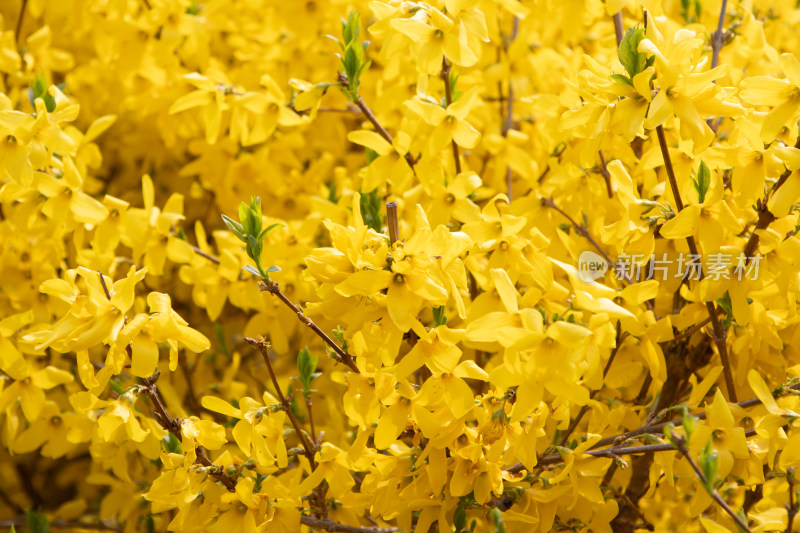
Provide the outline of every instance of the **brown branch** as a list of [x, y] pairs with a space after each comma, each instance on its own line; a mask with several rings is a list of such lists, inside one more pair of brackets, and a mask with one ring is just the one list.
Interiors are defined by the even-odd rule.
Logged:
[[[728, 357], [726, 341], [726, 332], [719, 319], [716, 305], [712, 302], [705, 302], [714, 332], [713, 338], [723, 366], [723, 373], [730, 400], [735, 403], [738, 401], [731, 365]], [[660, 148], [678, 213], [680, 213], [684, 208], [670, 156], [663, 125], [659, 125], [656, 129]], [[698, 249], [693, 235], [689, 235], [686, 239], [691, 254], [698, 258]], [[699, 278], [703, 278], [702, 266], [699, 266]]]
[[604, 179], [606, 186], [608, 198], [611, 199], [615, 196], [614, 195], [611, 182], [611, 177], [610, 173], [607, 168], [607, 163], [604, 157], [602, 150], [599, 150], [598, 152], [601, 164], [600, 168], [600, 172]]
[[187, 386], [187, 396], [188, 402], [194, 414], [199, 416], [201, 412], [206, 412], [218, 423], [223, 424], [227, 421], [227, 417], [202, 406], [198, 399], [192, 382], [193, 370], [190, 370], [185, 360], [181, 359], [180, 364], [179, 365], [185, 378]]
[[315, 452], [315, 447], [308, 439], [305, 433], [300, 427], [299, 423], [293, 413], [289, 399], [283, 393], [278, 381], [268, 353], [269, 343], [262, 339], [254, 339], [245, 337], [245, 341], [259, 350], [266, 364], [270, 378], [282, 408], [286, 413], [299, 439], [307, 457], [312, 467], [312, 470], [316, 468], [316, 463], [314, 458]]
[[[647, 425], [641, 427], [618, 435], [604, 438], [595, 443], [590, 451], [596, 452], [596, 448], [610, 445], [614, 448], [624, 442], [641, 435], [659, 433], [669, 424], [677, 426], [681, 425], [683, 418], [676, 418], [669, 421]], [[800, 391], [800, 382], [782, 388], [772, 394], [775, 398], [787, 395], [794, 391]], [[762, 403], [760, 399], [756, 397], [735, 404], [742, 408], [748, 408]], [[537, 464], [550, 464], [557, 463], [558, 454], [550, 454], [540, 458]], [[506, 469], [508, 472], [517, 473], [526, 468], [521, 463], [517, 463]], [[706, 420], [706, 413], [703, 412], [693, 416], [698, 420]], [[751, 436], [755, 434], [754, 430], [750, 430], [746, 432], [746, 436]]]
[[623, 22], [622, 17], [622, 13], [623, 12], [619, 11], [613, 15], [613, 19], [615, 30], [615, 35], [616, 39], [617, 47], [619, 47], [624, 37]]
[[[372, 111], [367, 105], [360, 95], [354, 102], [360, 111], [368, 120], [372, 124], [375, 129], [389, 144], [393, 144], [393, 138], [388, 132], [380, 123]], [[416, 162], [410, 153], [406, 153], [404, 157], [409, 165], [413, 170]], [[346, 77], [340, 73], [337, 81], [345, 86], [348, 86]]]
[[788, 467], [786, 471], [786, 477], [788, 485], [788, 497], [789, 501], [786, 506], [787, 512], [787, 526], [784, 533], [792, 533], [793, 529], [793, 523], [798, 510], [798, 504], [795, 493], [795, 467]]
[[24, 493], [31, 501], [31, 508], [37, 508], [41, 506], [44, 501], [43, 499], [34, 486], [32, 474], [24, 465], [20, 463], [14, 464], [14, 469]]
[[316, 110], [319, 112], [342, 113], [349, 113], [360, 114], [362, 113], [360, 109], [352, 107], [348, 105], [348, 106], [344, 108], [324, 107], [320, 107]]
[[[444, 83], [445, 89], [446, 106], [450, 106], [453, 102], [450, 78], [451, 66], [443, 55], [442, 62], [442, 67], [440, 75]], [[456, 174], [460, 174], [462, 170], [461, 168], [460, 155], [458, 146], [454, 139], [451, 139], [451, 143], [455, 167]]]
[[[623, 341], [621, 326], [620, 322], [618, 320], [616, 327], [616, 341], [615, 346], [611, 352], [603, 371], [603, 379], [605, 379]], [[560, 446], [564, 446], [572, 432], [574, 431], [589, 408], [588, 404], [582, 406], [579, 412], [563, 435], [559, 443]], [[590, 400], [594, 399], [600, 389], [590, 391]]]
[[[167, 411], [159, 392], [155, 384], [161, 373], [157, 370], [155, 374], [149, 378], [142, 378], [144, 386], [139, 389], [151, 400], [155, 417], [162, 427], [174, 435], [178, 440], [182, 442], [181, 423], [179, 419], [171, 417]], [[223, 484], [230, 491], [234, 491], [236, 486], [236, 479], [225, 474], [223, 470], [212, 462], [206, 455], [204, 448], [197, 446], [195, 448], [196, 458], [195, 463], [207, 467], [210, 474]], [[102, 272], [98, 271], [100, 281], [106, 296], [110, 300], [111, 296]], [[131, 358], [131, 349], [129, 344], [126, 349]]]
[[313, 415], [312, 403], [309, 392], [308, 396], [304, 394], [305, 398], [305, 402], [307, 409], [309, 420], [310, 429], [312, 442], [313, 442], [315, 446], [319, 443], [317, 436]]
[[[506, 110], [505, 115], [501, 129], [501, 133], [504, 138], [508, 136], [508, 131], [512, 129], [513, 123], [513, 115], [514, 93], [513, 84], [511, 78], [511, 72], [509, 67], [508, 92], [506, 99]], [[513, 17], [513, 26], [512, 33], [508, 41], [504, 41], [503, 48], [507, 55], [508, 48], [514, 41], [518, 35], [520, 22], [518, 17]], [[511, 168], [508, 164], [506, 167], [506, 190], [509, 201], [513, 200], [512, 181], [512, 173]], [[503, 88], [501, 82], [499, 87]]]
[[724, 44], [726, 36], [723, 28], [724, 24], [727, 5], [727, 0], [722, 0], [718, 23], [716, 31], [711, 34], [712, 57], [711, 70], [718, 66], [720, 52]]
[[24, 511], [23, 507], [14, 502], [4, 491], [0, 490], [0, 499], [9, 507], [18, 513], [23, 513]]
[[[552, 198], [546, 198], [542, 197], [541, 200], [543, 204], [555, 210], [569, 220], [576, 233], [586, 238], [589, 242], [598, 252], [608, 264], [610, 268], [615, 269], [615, 263], [610, 257], [594, 239], [589, 232], [587, 227], [583, 224], [579, 224], [568, 214], [557, 206], [554, 202]], [[619, 272], [624, 282], [630, 285], [634, 283], [625, 272]], [[654, 307], [652, 301], [648, 300], [644, 303], [650, 311], [654, 311]]]
[[336, 361], [349, 367], [353, 372], [360, 373], [351, 355], [345, 351], [332, 339], [313, 322], [310, 318], [306, 316], [300, 307], [289, 300], [284, 293], [281, 292], [279, 284], [273, 280], [268, 279], [259, 281], [259, 287], [261, 291], [268, 292], [275, 296], [297, 315], [298, 319], [318, 335], [334, 352]]
[[[48, 523], [51, 528], [79, 529], [109, 531], [122, 531], [119, 527], [108, 525], [101, 522], [91, 523], [76, 521], [53, 520]], [[18, 519], [0, 520], [0, 528], [8, 528], [20, 526], [27, 526], [27, 518], [16, 518]]]
[[[745, 245], [743, 253], [746, 262], [745, 265], [749, 263], [750, 259], [755, 253], [759, 243], [760, 238], [759, 231], [765, 230], [776, 218], [769, 210], [767, 205], [770, 197], [781, 188], [793, 172], [787, 169], [782, 174], [774, 185], [768, 190], [763, 199], [757, 200], [756, 206], [758, 217], [756, 224]], [[793, 146], [800, 149], [800, 135]]]
[[332, 520], [325, 518], [317, 518], [306, 515], [301, 515], [301, 523], [313, 529], [319, 529], [329, 532], [352, 533], [394, 533], [400, 530], [395, 527], [379, 528], [381, 527], [367, 527], [351, 526], [337, 523]]
[[21, 31], [28, 0], [22, 0], [21, 5], [20, 11], [17, 20], [15, 30], [15, 38], [18, 51], [22, 47], [21, 36]]
[[691, 456], [684, 440], [673, 432], [670, 432], [674, 446], [686, 459], [710, 495], [714, 500], [734, 521], [742, 531], [752, 533], [746, 522], [735, 512], [730, 507], [721, 496], [717, 490], [711, 486], [710, 482], [714, 480], [707, 479], [697, 464]]
[[389, 235], [391, 244], [393, 244], [399, 240], [399, 223], [397, 211], [398, 204], [395, 200], [390, 202], [386, 203], [386, 216]]
[[[149, 378], [141, 378], [144, 386], [139, 388], [150, 400], [152, 404], [155, 418], [163, 428], [171, 433], [180, 441], [182, 441], [181, 422], [178, 418], [172, 418], [168, 413], [155, 383], [160, 375], [158, 370], [154, 375]], [[196, 458], [195, 463], [208, 468], [209, 472], [216, 480], [220, 482], [230, 491], [234, 491], [236, 486], [236, 479], [226, 474], [221, 467], [214, 464], [207, 456], [203, 447], [195, 447]]]
[[207, 259], [216, 265], [220, 264], [220, 259], [212, 255], [205, 252], [197, 246], [190, 244], [190, 246], [195, 253]]

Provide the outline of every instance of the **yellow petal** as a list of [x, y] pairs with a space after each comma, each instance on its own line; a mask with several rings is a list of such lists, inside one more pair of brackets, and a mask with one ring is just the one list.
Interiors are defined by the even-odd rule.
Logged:
[[174, 102], [169, 109], [169, 114], [174, 114], [199, 106], [204, 106], [212, 102], [213, 98], [212, 93], [202, 90], [196, 90], [181, 97]]
[[669, 239], [674, 239], [685, 238], [692, 235], [698, 227], [698, 223], [702, 206], [696, 204], [685, 207], [678, 215], [661, 226], [660, 233], [661, 236]]
[[206, 409], [234, 418], [242, 419], [242, 414], [240, 409], [234, 407], [234, 406], [218, 397], [210, 396], [204, 396], [201, 400], [201, 405]]
[[349, 275], [347, 279], [335, 287], [336, 292], [344, 296], [360, 296], [373, 297], [381, 291], [389, 286], [393, 275], [390, 271], [384, 270], [362, 270]]
[[132, 343], [131, 372], [134, 376], [141, 377], [150, 377], [155, 371], [158, 364], [158, 346], [153, 340], [147, 337], [139, 336], [134, 339]]
[[516, 313], [519, 311], [517, 297], [518, 299], [518, 293], [507, 273], [504, 269], [491, 269], [491, 275], [501, 300], [508, 313]]
[[387, 409], [380, 418], [377, 426], [375, 432], [374, 442], [377, 449], [386, 449], [393, 443], [406, 427], [408, 421], [409, 407], [406, 399], [400, 399], [399, 401]]
[[347, 137], [350, 142], [369, 148], [381, 155], [385, 155], [392, 151], [392, 146], [382, 137], [377, 133], [373, 131], [362, 130], [359, 130], [348, 133]]
[[786, 412], [778, 406], [770, 390], [759, 373], [755, 370], [751, 369], [748, 374], [748, 383], [758, 398], [771, 414], [782, 415]]

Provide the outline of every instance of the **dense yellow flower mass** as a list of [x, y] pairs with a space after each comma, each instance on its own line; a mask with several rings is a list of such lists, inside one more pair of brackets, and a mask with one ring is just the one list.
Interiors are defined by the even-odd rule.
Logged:
[[256, 0], [5, 0], [0, 12], [0, 530], [286, 532], [318, 530], [357, 533], [612, 531], [800, 531], [800, 313], [800, 127], [800, 4], [792, 0], [427, 0], [292, 1]]

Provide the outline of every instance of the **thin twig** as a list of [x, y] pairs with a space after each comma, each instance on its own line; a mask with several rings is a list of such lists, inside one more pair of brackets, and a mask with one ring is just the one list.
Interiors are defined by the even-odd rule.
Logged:
[[319, 443], [317, 436], [313, 415], [312, 402], [309, 394], [305, 396], [305, 402], [307, 409], [309, 420], [310, 429], [312, 442], [313, 442], [315, 446]]
[[259, 350], [266, 364], [270, 378], [283, 410], [285, 411], [305, 451], [305, 454], [314, 470], [317, 466], [314, 458], [315, 452], [315, 446], [308, 440], [304, 431], [300, 428], [299, 423], [292, 411], [290, 401], [283, 393], [278, 381], [268, 353], [269, 343], [261, 339], [254, 339], [245, 337], [245, 341]]
[[[726, 332], [719, 319], [716, 306], [713, 302], [705, 302], [712, 325], [714, 334], [714, 341], [723, 366], [723, 373], [730, 400], [735, 403], [738, 401], [731, 365], [728, 357], [726, 341]], [[659, 125], [656, 129], [660, 148], [678, 213], [680, 213], [684, 208], [670, 156], [663, 125]], [[695, 258], [699, 257], [698, 249], [693, 235], [689, 235], [686, 239], [690, 252]], [[703, 278], [702, 266], [698, 265], [699, 277]]]
[[792, 533], [794, 520], [798, 510], [798, 504], [795, 492], [795, 467], [788, 467], [786, 470], [786, 477], [788, 485], [788, 497], [789, 501], [786, 506], [787, 512], [787, 526], [784, 533]]
[[19, 505], [12, 500], [4, 491], [0, 490], [0, 498], [7, 506], [11, 508], [18, 513], [23, 513], [24, 509]]
[[21, 31], [28, 0], [22, 0], [20, 12], [18, 16], [15, 31], [15, 37], [18, 51], [22, 47], [21, 36]]
[[395, 200], [390, 202], [386, 203], [386, 216], [389, 235], [391, 244], [393, 244], [399, 240], [399, 223], [397, 210], [398, 204]]
[[99, 275], [101, 285], [108, 300], [110, 301], [112, 297], [110, 293], [107, 285], [105, 281], [104, 276], [101, 271], [97, 271]]
[[673, 432], [671, 432], [672, 441], [675, 449], [679, 451], [686, 459], [710, 495], [714, 500], [734, 521], [742, 531], [752, 533], [746, 522], [735, 512], [730, 507], [721, 496], [717, 490], [710, 485], [711, 480], [707, 479], [697, 464], [691, 456], [684, 440]]
[[[168, 413], [155, 383], [161, 373], [157, 371], [154, 375], [149, 378], [141, 378], [144, 385], [140, 390], [149, 398], [153, 406], [154, 415], [156, 419], [163, 428], [171, 433], [180, 441], [182, 441], [181, 422], [179, 419], [171, 417]], [[197, 446], [195, 448], [196, 458], [195, 463], [206, 467], [211, 475], [225, 486], [228, 491], [234, 491], [236, 486], [236, 479], [226, 474], [223, 469], [212, 462], [206, 454], [204, 448]]]
[[[393, 144], [393, 138], [388, 132], [380, 123], [372, 111], [367, 105], [361, 96], [358, 96], [354, 103], [375, 129], [389, 144]], [[404, 157], [409, 165], [413, 170], [416, 162], [410, 153], [406, 153]], [[346, 86], [348, 81], [346, 79], [340, 72], [338, 81]]]
[[[163, 428], [173, 434], [178, 440], [182, 441], [181, 423], [179, 419], [171, 417], [168, 412], [155, 384], [160, 374], [157, 369], [155, 374], [149, 378], [141, 378], [144, 386], [139, 389], [150, 399], [153, 406], [153, 412], [156, 419]], [[226, 475], [223, 469], [214, 464], [207, 456], [203, 447], [195, 447], [196, 458], [195, 463], [207, 467], [210, 474], [223, 484], [230, 491], [235, 491], [236, 481], [233, 477]], [[98, 271], [102, 287], [108, 300], [111, 300], [111, 295], [104, 278], [102, 272]], [[132, 359], [130, 344], [125, 348]]]
[[[617, 446], [621, 443], [642, 435], [660, 433], [669, 423], [677, 426], [682, 423], [682, 418], [677, 418], [671, 420], [655, 424], [651, 424], [617, 435], [601, 439], [592, 446], [591, 451], [597, 451], [596, 448], [610, 445]], [[800, 382], [799, 382], [778, 390], [773, 396], [777, 398], [791, 393], [791, 391], [796, 391], [800, 390]], [[756, 397], [735, 404], [742, 408], [748, 408], [762, 403], [760, 399]], [[559, 454], [551, 454], [540, 458], [538, 464], [554, 464]], [[525, 468], [521, 463], [517, 463], [506, 469], [508, 472], [517, 473]], [[707, 416], [705, 411], [694, 416], [698, 420], [705, 420]], [[746, 432], [746, 436], [755, 435], [754, 430], [750, 430]]]
[[715, 32], [711, 34], [712, 57], [711, 70], [718, 66], [719, 60], [719, 55], [721, 50], [724, 45], [725, 37], [725, 33], [723, 28], [724, 24], [727, 6], [727, 0], [722, 0], [722, 2], [719, 16], [717, 28]]
[[[603, 380], [606, 377], [622, 343], [623, 340], [621, 326], [620, 322], [617, 322], [616, 329], [616, 341], [615, 346], [612, 350], [603, 371]], [[560, 446], [564, 446], [572, 432], [574, 431], [589, 408], [588, 404], [582, 406], [579, 412], [573, 420], [570, 425], [564, 433], [559, 443]], [[591, 390], [590, 396], [590, 400], [594, 399], [600, 389]]]
[[[453, 103], [451, 83], [450, 80], [451, 65], [443, 55], [442, 62], [442, 69], [440, 75], [444, 82], [445, 90], [446, 105], [449, 106]], [[455, 166], [456, 174], [460, 174], [462, 170], [461, 166], [459, 149], [457, 144], [454, 139], [451, 139], [451, 144]]]
[[[780, 189], [790, 176], [792, 171], [788, 169], [782, 173], [782, 174], [774, 185], [770, 188], [762, 199], [757, 200], [756, 205], [758, 216], [757, 222], [744, 247], [743, 254], [745, 258], [745, 267], [755, 253], [759, 243], [760, 237], [760, 231], [765, 230], [776, 217], [768, 210], [768, 202], [771, 196]], [[793, 146], [800, 149], [800, 135]]]
[[268, 292], [274, 295], [297, 315], [298, 319], [318, 335], [333, 351], [337, 362], [344, 364], [350, 368], [353, 372], [360, 373], [351, 355], [345, 351], [332, 339], [313, 322], [310, 318], [306, 316], [300, 307], [289, 300], [284, 293], [281, 292], [279, 284], [273, 280], [269, 279], [259, 281], [259, 287], [261, 291]]
[[[508, 92], [506, 100], [506, 110], [505, 115], [501, 129], [501, 133], [504, 138], [507, 137], [509, 130], [511, 130], [513, 125], [513, 114], [514, 92], [510, 69], [509, 68], [508, 87]], [[509, 46], [513, 43], [517, 36], [519, 31], [519, 18], [515, 16], [513, 19], [513, 24], [512, 33], [509, 40], [504, 42], [503, 48], [507, 55]], [[509, 201], [513, 200], [512, 179], [512, 173], [511, 168], [508, 164], [506, 167], [506, 193]]]
[[388, 527], [384, 528], [376, 527], [367, 527], [351, 526], [337, 523], [332, 520], [325, 518], [317, 518], [306, 515], [301, 515], [301, 523], [313, 529], [319, 529], [329, 532], [352, 533], [394, 533], [400, 530], [395, 527]]
[[624, 37], [622, 14], [621, 10], [613, 15], [613, 20], [615, 28], [615, 35], [616, 39], [617, 47], [619, 47]]
[[[569, 220], [572, 226], [578, 234], [586, 238], [589, 242], [598, 252], [612, 269], [616, 270], [615, 263], [610, 257], [594, 239], [589, 232], [587, 227], [583, 224], [578, 223], [568, 214], [556, 205], [552, 198], [543, 198], [541, 200], [543, 204], [553, 209]], [[624, 282], [630, 285], [634, 283], [625, 271], [618, 271]], [[648, 299], [645, 303], [649, 310], [654, 311], [652, 302]]]
[[606, 186], [608, 198], [611, 199], [614, 197], [611, 181], [611, 176], [609, 170], [608, 172], [607, 163], [604, 157], [602, 150], [599, 150], [598, 152], [601, 163], [600, 172], [604, 179]]
[[360, 114], [362, 113], [360, 109], [353, 107], [349, 106], [344, 108], [324, 107], [320, 107], [316, 110], [319, 112], [340, 113], [347, 113]]
[[[49, 527], [55, 528], [91, 530], [112, 531], [122, 531], [119, 527], [105, 524], [101, 522], [93, 523], [74, 521], [55, 520], [48, 522]], [[27, 526], [27, 518], [23, 517], [21, 518], [6, 520], [0, 520], [0, 528], [7, 528], [23, 526]]]

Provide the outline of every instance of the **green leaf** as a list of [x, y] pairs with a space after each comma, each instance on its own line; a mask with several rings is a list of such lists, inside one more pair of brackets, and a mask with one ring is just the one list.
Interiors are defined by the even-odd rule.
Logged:
[[180, 440], [172, 433], [168, 432], [167, 434], [162, 437], [162, 447], [167, 453], [171, 453], [182, 454], [182, 448]]
[[698, 193], [699, 202], [703, 203], [710, 186], [711, 177], [709, 168], [702, 160], [697, 173], [696, 189]]
[[722, 298], [717, 299], [717, 304], [726, 312], [726, 316], [722, 321], [723, 327], [727, 330], [730, 326], [733, 320], [732, 304], [729, 292], [727, 290]]
[[300, 381], [302, 382], [304, 389], [304, 394], [309, 394], [311, 381], [319, 375], [315, 373], [319, 357], [311, 355], [307, 347], [298, 352], [297, 363], [298, 369], [300, 373]]
[[261, 232], [259, 236], [259, 240], [263, 240], [271, 231], [279, 227], [283, 226], [283, 224], [279, 223], [274, 223], [269, 226]]
[[613, 81], [631, 86], [633, 86], [633, 83], [631, 79], [624, 75], [618, 74], [613, 74], [610, 76]]
[[223, 214], [222, 217], [223, 221], [231, 232], [235, 234], [240, 240], [245, 241], [245, 234], [244, 229], [242, 225]]
[[27, 522], [27, 526], [30, 533], [49, 533], [50, 529], [50, 524], [46, 517], [41, 513], [31, 510], [25, 510]]
[[689, 441], [693, 432], [695, 428], [695, 419], [689, 412], [687, 408], [683, 413], [682, 421], [682, 425], [686, 434], [687, 441]]
[[457, 533], [460, 533], [466, 528], [467, 520], [466, 510], [460, 504], [454, 512], [453, 519], [453, 524]]
[[369, 165], [381, 155], [377, 152], [369, 148], [365, 148], [365, 157], [367, 164], [368, 165]]
[[350, 12], [347, 20], [342, 22], [342, 30], [343, 40], [346, 45], [354, 41], [357, 41], [360, 35], [360, 14], [355, 10]]
[[280, 272], [281, 270], [281, 268], [279, 266], [275, 265], [270, 265], [272, 266], [268, 267], [267, 272]]
[[638, 52], [639, 42], [645, 38], [645, 30], [637, 25], [627, 30], [618, 48], [618, 57], [628, 73], [631, 80], [635, 75], [644, 70], [647, 59], [645, 54]]
[[503, 520], [501, 511], [495, 507], [491, 511], [491, 516], [490, 518], [494, 524], [495, 528], [495, 533], [505, 533], [505, 528]]
[[261, 274], [255, 266], [251, 265], [245, 265], [242, 269], [256, 276], [261, 277]]
[[381, 213], [381, 199], [378, 194], [378, 190], [377, 188], [368, 193], [361, 193], [360, 201], [363, 223], [377, 232], [381, 232], [382, 228], [383, 220]]
[[443, 325], [447, 323], [447, 317], [445, 313], [445, 306], [440, 306], [432, 309], [435, 327]]
[[121, 385], [115, 380], [117, 379], [113, 379], [108, 381], [108, 383], [112, 390], [118, 395], [123, 395], [124, 391]]
[[150, 533], [155, 533], [156, 530], [155, 525], [154, 519], [152, 515], [153, 514], [149, 514], [144, 517], [145, 532]]
[[713, 448], [711, 439], [709, 439], [699, 456], [700, 468], [706, 480], [706, 488], [710, 494], [713, 490], [714, 482], [719, 465], [719, 459], [716, 450]]

